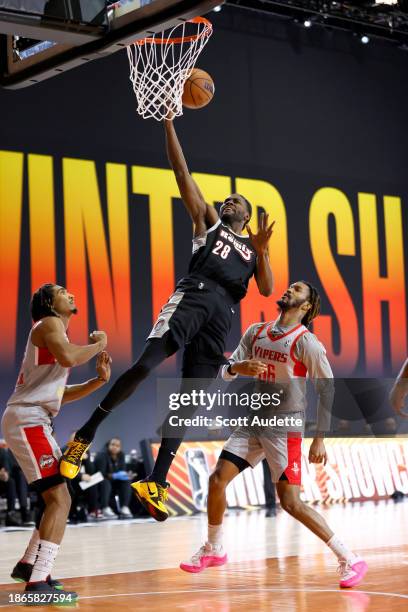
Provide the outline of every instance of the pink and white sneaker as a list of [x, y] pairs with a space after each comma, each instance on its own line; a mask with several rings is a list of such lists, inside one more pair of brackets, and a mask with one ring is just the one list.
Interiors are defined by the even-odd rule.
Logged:
[[340, 579], [339, 586], [342, 588], [350, 588], [358, 585], [363, 579], [368, 569], [367, 563], [360, 557], [356, 556], [351, 560], [346, 561], [346, 560], [339, 562], [338, 572], [340, 575]]
[[194, 573], [198, 573], [209, 567], [224, 565], [227, 561], [227, 554], [224, 552], [222, 547], [214, 547], [209, 543], [207, 543], [201, 547], [197, 553], [192, 556], [190, 560], [181, 563], [180, 568], [187, 572]]

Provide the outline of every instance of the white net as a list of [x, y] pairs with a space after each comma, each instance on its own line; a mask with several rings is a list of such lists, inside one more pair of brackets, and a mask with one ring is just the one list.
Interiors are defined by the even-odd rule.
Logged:
[[184, 85], [192, 70], [199, 55], [208, 41], [212, 33], [212, 24], [204, 18], [197, 17], [186, 22], [180, 23], [169, 31], [155, 34], [151, 37], [134, 43], [127, 48], [130, 67], [130, 78], [137, 101], [137, 112], [144, 118], [153, 118], [159, 121], [170, 115], [175, 117], [183, 114], [182, 98]]

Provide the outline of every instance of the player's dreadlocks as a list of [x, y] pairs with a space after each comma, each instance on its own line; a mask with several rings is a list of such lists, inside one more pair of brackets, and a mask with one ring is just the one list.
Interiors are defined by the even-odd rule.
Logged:
[[301, 322], [305, 327], [309, 327], [310, 323], [319, 315], [320, 311], [320, 305], [321, 303], [319, 294], [317, 290], [314, 286], [309, 283], [305, 281], [300, 281], [309, 287], [310, 294], [308, 301], [310, 301], [311, 307], [304, 316]]
[[47, 316], [59, 316], [56, 312], [53, 307], [54, 291], [55, 285], [51, 283], [47, 283], [43, 285], [33, 294], [31, 302], [31, 315], [34, 322], [35, 322]]

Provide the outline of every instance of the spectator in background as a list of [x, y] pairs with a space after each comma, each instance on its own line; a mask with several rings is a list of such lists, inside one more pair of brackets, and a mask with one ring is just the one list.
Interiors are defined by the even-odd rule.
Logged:
[[129, 504], [131, 497], [130, 476], [126, 470], [125, 456], [121, 448], [121, 440], [118, 438], [113, 438], [107, 442], [103, 450], [96, 455], [94, 466], [95, 472], [100, 471], [104, 477], [102, 484], [102, 497], [101, 501], [103, 518], [115, 518], [116, 515], [111, 506], [113, 505], [115, 496], [118, 495], [119, 499], [119, 515], [124, 518], [133, 518], [129, 508]]
[[7, 502], [6, 526], [21, 526], [21, 520], [15, 510], [16, 494], [16, 486], [14, 481], [10, 474], [11, 470], [8, 454], [6, 448], [0, 446], [0, 496], [6, 498]]
[[28, 508], [29, 490], [27, 481], [22, 471], [10, 449], [6, 450], [10, 468], [10, 475], [15, 484], [17, 498], [18, 498], [20, 507], [21, 519], [24, 526], [31, 527], [35, 525], [33, 514], [32, 507]]

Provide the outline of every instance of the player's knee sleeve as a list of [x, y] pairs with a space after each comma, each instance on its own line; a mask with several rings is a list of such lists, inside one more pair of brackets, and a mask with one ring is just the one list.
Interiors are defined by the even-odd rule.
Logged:
[[137, 362], [123, 375], [127, 382], [131, 382], [134, 381], [138, 382], [145, 379], [149, 374], [152, 368], [150, 367], [149, 363]]
[[136, 363], [123, 374], [119, 377], [107, 395], [100, 404], [103, 409], [109, 411], [127, 399], [134, 391], [140, 383], [142, 381], [148, 376], [150, 370], [146, 366]]
[[168, 351], [168, 339], [157, 339], [148, 341], [139, 359], [125, 372], [119, 377], [100, 405], [105, 411], [110, 411], [125, 400], [135, 391], [138, 386], [150, 373], [155, 368], [167, 357]]

